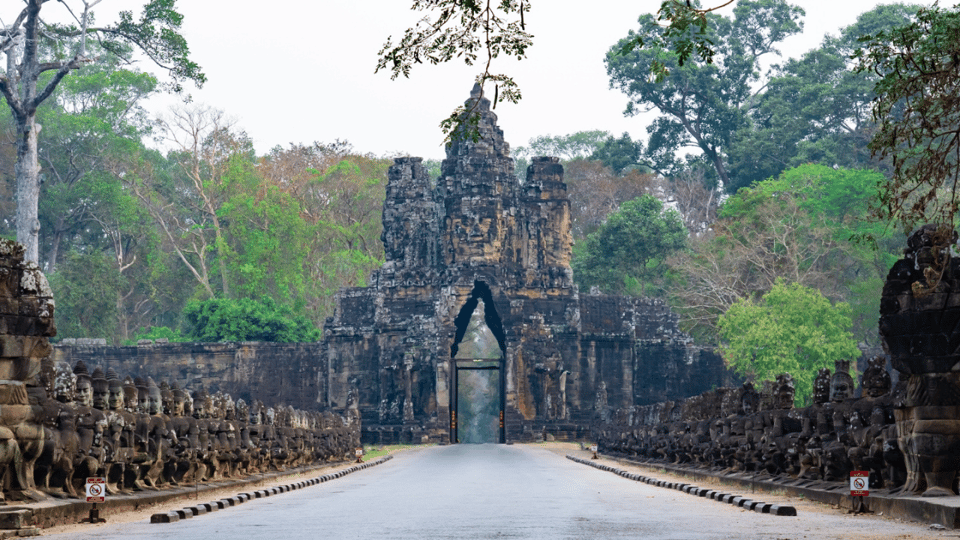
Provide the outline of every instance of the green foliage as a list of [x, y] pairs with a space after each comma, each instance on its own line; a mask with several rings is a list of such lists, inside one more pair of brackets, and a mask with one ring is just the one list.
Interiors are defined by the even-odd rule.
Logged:
[[641, 165], [641, 156], [643, 152], [643, 145], [641, 141], [633, 141], [628, 133], [624, 132], [619, 139], [608, 135], [597, 147], [588, 158], [600, 161], [618, 175], [622, 174], [626, 170], [637, 168]]
[[192, 340], [204, 342], [246, 341], [283, 342], [308, 342], [320, 340], [321, 332], [304, 316], [295, 314], [288, 306], [281, 305], [267, 296], [258, 301], [250, 299], [231, 300], [227, 299], [213, 299], [188, 303], [184, 312], [190, 328], [188, 335]]
[[673, 252], [683, 247], [687, 233], [678, 214], [672, 210], [665, 210], [659, 200], [648, 194], [624, 203], [619, 210], [610, 215], [605, 223], [582, 242], [575, 245], [572, 266], [575, 279], [581, 290], [586, 290], [595, 285], [608, 293], [656, 294], [656, 283], [665, 271], [664, 261]]
[[153, 340], [164, 339], [170, 342], [187, 342], [191, 340], [187, 337], [183, 336], [179, 331], [165, 326], [152, 326], [143, 331], [136, 334], [132, 339], [124, 341], [124, 345], [134, 345], [140, 340]]
[[872, 159], [867, 145], [873, 130], [870, 102], [874, 97], [873, 87], [877, 76], [872, 73], [854, 70], [849, 58], [858, 46], [857, 36], [892, 28], [907, 23], [918, 7], [899, 4], [879, 6], [859, 16], [855, 23], [842, 29], [840, 37], [828, 36], [820, 47], [805, 53], [800, 59], [789, 59], [768, 82], [764, 91], [757, 96], [749, 111], [749, 123], [738, 130], [729, 149], [730, 191], [778, 175], [787, 168], [806, 163], [820, 163], [851, 168], [875, 168], [887, 165]]
[[781, 278], [759, 302], [742, 299], [730, 307], [719, 319], [718, 326], [721, 342], [720, 350], [728, 365], [739, 373], [757, 381], [774, 380], [779, 373], [791, 373], [796, 385], [796, 398], [802, 403], [808, 403], [812, 393], [813, 381], [819, 368], [832, 368], [836, 360], [853, 360], [861, 354], [851, 333], [850, 307], [842, 302], [833, 304], [817, 291], [796, 283], [786, 283]]
[[[475, 78], [482, 95], [486, 82], [494, 82], [493, 103], [508, 101], [516, 104], [521, 98], [520, 89], [511, 76], [491, 72], [491, 60], [501, 55], [524, 58], [533, 36], [526, 32], [524, 17], [530, 8], [530, 0], [499, 0], [495, 2], [482, 2], [475, 0], [413, 0], [412, 10], [434, 12], [421, 19], [415, 27], [407, 29], [399, 42], [394, 44], [391, 36], [380, 50], [376, 71], [390, 70], [392, 80], [401, 75], [408, 77], [414, 64], [426, 62], [437, 64], [460, 58], [468, 65], [473, 65], [480, 53], [485, 55], [484, 70]], [[480, 137], [477, 128], [480, 112], [460, 106], [440, 124], [447, 139], [459, 133], [476, 140]]]
[[[677, 151], [686, 148], [698, 148], [724, 186], [732, 185], [726, 169], [726, 155], [736, 132], [747, 124], [747, 112], [754, 100], [754, 87], [759, 80], [760, 62], [768, 53], [778, 54], [774, 45], [801, 29], [799, 18], [804, 11], [781, 0], [741, 0], [736, 7], [733, 19], [705, 13], [704, 25], [696, 25], [706, 41], [716, 45], [717, 55], [698, 61], [682, 62], [684, 43], [690, 43], [690, 33], [677, 34], [659, 24], [652, 15], [641, 15], [639, 32], [632, 32], [611, 48], [605, 59], [611, 87], [621, 90], [630, 98], [624, 114], [630, 116], [656, 109], [660, 114], [648, 128], [649, 138], [646, 156], [654, 170], [667, 175], [674, 173], [684, 165], [677, 158]], [[637, 43], [657, 43], [661, 45], [643, 49], [634, 48]], [[665, 75], [653, 77], [661, 65]]]
[[514, 157], [524, 157], [547, 156], [558, 157], [563, 161], [568, 161], [586, 158], [596, 151], [610, 135], [607, 131], [594, 130], [592, 131], [581, 131], [570, 134], [554, 136], [549, 134], [535, 137], [530, 139], [527, 145], [515, 148], [513, 152]]
[[[882, 225], [867, 219], [878, 189], [886, 178], [877, 171], [825, 167], [821, 165], [805, 165], [784, 171], [781, 175], [741, 189], [721, 206], [718, 221], [712, 225], [712, 233], [691, 243], [691, 249], [670, 259], [673, 281], [671, 292], [688, 330], [704, 338], [712, 337], [717, 318], [737, 301], [769, 291], [778, 278], [816, 289], [830, 298], [847, 301], [851, 306], [857, 339], [868, 344], [878, 344], [876, 320], [882, 283], [890, 267], [898, 257], [898, 243]], [[868, 237], [876, 239], [875, 243], [858, 241]]]
[[48, 277], [56, 300], [56, 319], [59, 338], [102, 337], [112, 341], [116, 335], [118, 318], [118, 294], [123, 281], [114, 261], [109, 254], [98, 251], [86, 254], [71, 250], [64, 258], [63, 263]]
[[878, 75], [873, 113], [877, 128], [869, 146], [874, 155], [892, 160], [893, 178], [881, 193], [877, 214], [881, 219], [895, 221], [907, 232], [919, 225], [929, 222], [945, 224], [953, 229], [960, 206], [960, 161], [956, 158], [960, 150], [960, 9], [960, 4], [948, 9], [935, 5], [918, 10], [915, 21], [861, 38], [864, 48], [856, 53], [859, 71]]

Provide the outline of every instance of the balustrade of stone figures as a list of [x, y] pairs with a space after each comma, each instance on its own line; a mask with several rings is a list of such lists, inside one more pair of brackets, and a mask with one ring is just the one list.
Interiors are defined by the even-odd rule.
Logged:
[[685, 400], [616, 410], [608, 422], [598, 422], [592, 430], [601, 450], [648, 460], [706, 468], [721, 472], [765, 473], [775, 477], [830, 481], [846, 481], [851, 470], [868, 470], [873, 488], [897, 489], [904, 485], [907, 471], [904, 455], [898, 444], [893, 408], [904, 392], [901, 387], [891, 393], [891, 378], [884, 368], [884, 358], [872, 358], [863, 375], [863, 398], [853, 398], [854, 385], [846, 362], [838, 362], [835, 373], [822, 369], [814, 384], [813, 406], [794, 409], [795, 386], [791, 376], [780, 375], [763, 396], [750, 382], [739, 388], [719, 388]]
[[151, 378], [122, 378], [112, 369], [90, 368], [80, 360], [74, 367], [43, 358], [36, 387], [27, 387], [36, 425], [0, 426], [0, 445], [11, 449], [11, 459], [3, 463], [3, 494], [7, 500], [79, 497], [87, 476], [104, 476], [109, 495], [141, 490], [156, 490], [214, 480], [237, 478], [323, 462], [348, 459], [359, 444], [359, 425], [331, 413], [302, 411], [287, 407], [268, 408], [258, 401], [248, 404], [223, 392], [209, 393], [202, 388], [191, 392], [166, 382], [157, 383]]

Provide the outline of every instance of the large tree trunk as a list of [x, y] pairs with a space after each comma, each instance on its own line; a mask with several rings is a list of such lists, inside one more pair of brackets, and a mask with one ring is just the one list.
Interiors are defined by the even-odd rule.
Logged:
[[15, 169], [15, 175], [17, 183], [17, 213], [16, 217], [17, 241], [25, 246], [25, 260], [39, 263], [39, 235], [40, 223], [38, 217], [38, 207], [40, 187], [39, 175], [38, 150], [37, 144], [40, 125], [36, 123], [34, 114], [28, 114], [22, 123], [18, 121], [17, 158]]

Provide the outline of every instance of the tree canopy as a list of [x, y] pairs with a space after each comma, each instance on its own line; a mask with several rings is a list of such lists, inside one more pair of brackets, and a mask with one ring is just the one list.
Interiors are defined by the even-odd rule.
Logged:
[[736, 302], [719, 319], [720, 350], [728, 366], [747, 377], [759, 381], [773, 381], [780, 373], [791, 373], [796, 385], [796, 399], [807, 404], [812, 394], [814, 378], [820, 368], [833, 368], [835, 360], [851, 360], [859, 357], [860, 352], [851, 332], [850, 307], [844, 303], [833, 304], [815, 289], [778, 279], [772, 288], [758, 301], [745, 298]]
[[917, 11], [915, 21], [893, 28], [885, 28], [862, 38], [863, 49], [856, 53], [859, 71], [877, 76], [873, 112], [877, 128], [869, 147], [875, 155], [892, 161], [893, 179], [881, 192], [878, 215], [881, 219], [898, 221], [906, 234], [917, 226], [929, 222], [938, 223], [954, 228], [960, 206], [960, 159], [960, 73], [960, 4], [945, 9], [935, 4]]
[[[611, 87], [622, 91], [629, 99], [624, 114], [630, 116], [653, 110], [661, 113], [647, 129], [649, 133], [646, 156], [655, 170], [670, 175], [681, 166], [676, 155], [681, 148], [698, 148], [722, 185], [735, 192], [727, 167], [727, 156], [735, 133], [747, 124], [747, 113], [757, 97], [754, 87], [759, 80], [760, 63], [766, 55], [778, 54], [776, 44], [801, 30], [803, 10], [782, 0], [741, 0], [734, 10], [733, 19], [711, 14], [705, 18], [711, 22], [704, 30], [718, 52], [707, 60], [682, 62], [676, 50], [682, 46], [675, 42], [689, 39], [687, 35], [671, 35], [669, 28], [661, 27], [654, 15], [641, 15], [638, 29], [612, 46], [605, 59]], [[668, 46], [624, 51], [639, 39], [646, 41], [665, 41]], [[667, 75], [652, 78], [651, 73], [658, 64], [666, 67]]]
[[623, 203], [619, 209], [608, 217], [605, 223], [575, 246], [575, 254], [572, 263], [575, 280], [581, 289], [586, 290], [595, 285], [609, 293], [645, 294], [654, 292], [655, 287], [650, 287], [665, 271], [664, 260], [672, 253], [684, 245], [687, 234], [679, 215], [674, 210], [664, 210], [662, 202], [650, 195], [643, 196]]

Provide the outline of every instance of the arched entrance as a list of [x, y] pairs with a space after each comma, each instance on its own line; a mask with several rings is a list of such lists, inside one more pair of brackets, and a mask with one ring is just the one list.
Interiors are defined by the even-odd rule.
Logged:
[[506, 442], [504, 418], [505, 414], [505, 337], [501, 320], [496, 310], [489, 286], [484, 281], [477, 281], [471, 294], [455, 319], [456, 337], [451, 347], [450, 376], [450, 441], [454, 443], [465, 442]]

